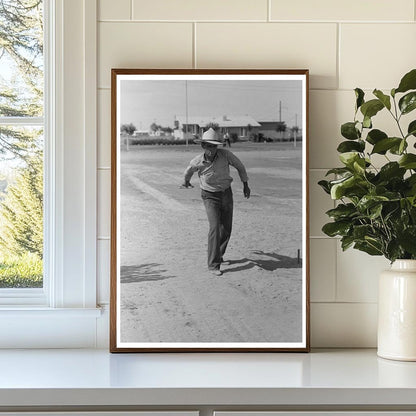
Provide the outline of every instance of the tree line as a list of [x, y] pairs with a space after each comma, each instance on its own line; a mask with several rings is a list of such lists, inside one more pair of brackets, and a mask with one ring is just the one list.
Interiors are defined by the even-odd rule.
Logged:
[[[2, 165], [8, 164], [14, 168], [14, 180], [9, 183], [4, 194], [0, 196], [0, 257], [11, 256], [23, 256], [28, 253], [34, 253], [39, 259], [43, 259], [43, 128], [37, 128], [0, 125], [0, 161]], [[43, 78], [44, 74], [43, 51], [43, 5], [41, 0], [0, 0], [0, 64], [7, 69], [0, 78], [0, 117], [43, 117]]]

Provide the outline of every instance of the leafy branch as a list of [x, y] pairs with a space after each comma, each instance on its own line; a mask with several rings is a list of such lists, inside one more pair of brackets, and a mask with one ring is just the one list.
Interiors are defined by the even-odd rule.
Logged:
[[[409, 114], [416, 109], [416, 68], [403, 76], [397, 88], [393, 88], [389, 96], [376, 88], [373, 92], [374, 97], [366, 101], [364, 90], [355, 88], [355, 112], [353, 121], [342, 124], [341, 134], [345, 140], [338, 145], [339, 158], [343, 165], [329, 170], [326, 175], [335, 174], [336, 178], [332, 180], [320, 180], [319, 185], [338, 203], [336, 208], [330, 210], [326, 213], [333, 221], [324, 225], [322, 229], [325, 234], [332, 237], [340, 236], [343, 251], [351, 247], [373, 255], [381, 255], [393, 262], [397, 259], [416, 259], [416, 153], [409, 151], [409, 146], [416, 136], [416, 120], [411, 121], [407, 127], [407, 134], [402, 125], [402, 116]], [[373, 119], [380, 111], [387, 111], [393, 118], [397, 127], [397, 133], [389, 134], [373, 127]], [[377, 169], [374, 159], [377, 154], [386, 157], [387, 163]]]

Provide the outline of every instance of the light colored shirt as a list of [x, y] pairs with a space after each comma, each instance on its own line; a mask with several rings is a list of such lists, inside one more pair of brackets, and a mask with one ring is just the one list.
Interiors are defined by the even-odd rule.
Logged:
[[233, 179], [230, 175], [229, 165], [233, 166], [237, 171], [242, 182], [247, 182], [248, 178], [246, 170], [244, 166], [237, 156], [225, 149], [218, 149], [215, 157], [212, 162], [207, 160], [204, 153], [201, 154], [192, 159], [189, 165], [185, 171], [185, 181], [189, 181], [194, 173], [198, 171], [200, 186], [201, 189], [211, 192], [223, 191], [229, 188]]

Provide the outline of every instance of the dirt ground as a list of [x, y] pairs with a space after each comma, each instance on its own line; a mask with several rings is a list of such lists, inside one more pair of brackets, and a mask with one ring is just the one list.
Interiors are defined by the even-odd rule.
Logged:
[[120, 326], [122, 342], [302, 342], [302, 266], [297, 259], [302, 240], [301, 207], [301, 146], [295, 149], [292, 144], [266, 143], [239, 143], [230, 148], [245, 163], [252, 192], [250, 200], [245, 199], [237, 172], [233, 168], [234, 218], [232, 237], [225, 257], [232, 263], [222, 267], [223, 276], [217, 277], [208, 272], [206, 263], [208, 222], [200, 195], [197, 174], [192, 179], [193, 189], [179, 189], [187, 163], [202, 150], [199, 146], [137, 146], [121, 152], [121, 186], [120, 263], [121, 299]]

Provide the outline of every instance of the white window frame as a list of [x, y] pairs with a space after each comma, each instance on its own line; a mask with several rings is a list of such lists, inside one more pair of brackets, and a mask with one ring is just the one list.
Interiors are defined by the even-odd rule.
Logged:
[[[48, 295], [47, 297], [49, 276], [48, 263], [44, 260], [43, 269], [43, 288], [13, 289], [0, 289], [0, 307], [4, 305], [46, 305], [48, 301]], [[45, 83], [44, 104], [44, 117], [0, 117], [0, 124], [15, 127], [22, 127], [31, 126], [44, 128], [44, 137], [47, 137], [47, 116], [46, 110], [48, 103], [47, 92], [49, 89], [47, 75], [45, 72], [44, 79]], [[49, 20], [47, 3], [53, 0], [43, 0], [45, 5], [44, 12], [44, 25], [45, 29], [44, 38], [44, 43], [47, 48], [49, 43], [47, 28]], [[45, 68], [48, 67], [47, 63], [50, 53], [47, 49], [44, 53]], [[48, 219], [45, 215], [45, 207], [44, 209], [44, 224], [48, 224]], [[44, 226], [44, 242], [48, 246], [45, 230]], [[44, 158], [44, 168], [46, 168], [46, 158]], [[47, 149], [44, 150], [45, 157], [47, 154]], [[45, 190], [45, 174], [44, 176], [44, 192]], [[45, 253], [49, 250], [45, 247]]]
[[53, 137], [55, 140], [45, 140], [45, 231], [45, 257], [44, 262], [45, 280], [44, 289], [11, 289], [0, 293], [0, 347], [44, 347], [94, 347], [97, 343], [97, 322], [100, 312], [96, 305], [96, 178], [97, 174], [96, 149], [96, 46], [97, 0], [44, 0], [45, 14], [45, 43], [48, 47], [45, 54], [45, 92], [45, 137]]

